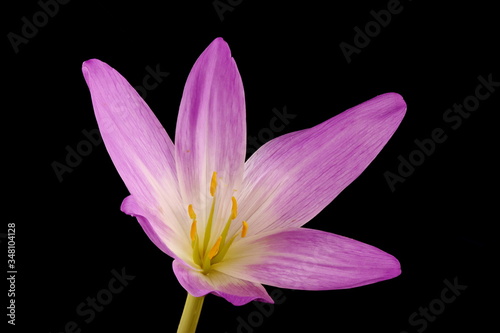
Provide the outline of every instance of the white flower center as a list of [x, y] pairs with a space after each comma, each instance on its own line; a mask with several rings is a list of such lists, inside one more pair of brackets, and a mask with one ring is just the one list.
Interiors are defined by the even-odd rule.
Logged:
[[[234, 196], [231, 198], [232, 204], [231, 213], [220, 236], [217, 239], [214, 245], [209, 250], [208, 245], [211, 237], [215, 206], [215, 194], [217, 186], [217, 172], [214, 171], [212, 175], [210, 186], [210, 194], [212, 198], [212, 202], [209, 215], [203, 237], [198, 234], [197, 225], [196, 214], [192, 205], [188, 205], [188, 212], [189, 216], [193, 221], [191, 225], [190, 234], [193, 252], [193, 257], [194, 263], [202, 269], [203, 274], [207, 274], [210, 270], [210, 267], [215, 264], [222, 261], [236, 237], [237, 237], [238, 233], [228, 239], [227, 237], [232, 222], [237, 216], [237, 202]], [[248, 224], [246, 221], [242, 221], [241, 232], [241, 237], [245, 237], [248, 229]]]

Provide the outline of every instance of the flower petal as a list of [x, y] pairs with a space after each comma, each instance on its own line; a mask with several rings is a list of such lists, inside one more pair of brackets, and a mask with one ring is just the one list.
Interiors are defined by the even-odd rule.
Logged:
[[190, 268], [177, 260], [173, 261], [173, 269], [181, 285], [192, 295], [196, 297], [200, 297], [210, 293], [224, 298], [234, 305], [239, 306], [255, 300], [270, 303], [275, 303], [268, 294], [263, 286], [259, 284], [246, 281], [232, 277], [220, 272], [212, 271], [207, 275], [201, 273]]
[[[165, 221], [177, 221], [188, 218], [178, 211], [181, 207], [174, 160], [174, 148], [173, 143], [164, 129], [150, 109], [134, 88], [115, 70], [105, 63], [94, 58], [83, 63], [82, 70], [90, 91], [93, 105], [100, 132], [111, 159], [129, 191], [141, 207], [160, 212], [156, 215], [165, 215]], [[182, 228], [179, 224], [173, 227], [174, 222], [171, 227], [180, 233]]]
[[[124, 199], [121, 205], [121, 210], [127, 214], [136, 217], [139, 223], [149, 238], [158, 248], [171, 257], [175, 259], [181, 258], [184, 260], [190, 260], [192, 252], [191, 248], [184, 243], [178, 241], [179, 237], [162, 219], [161, 217], [155, 216], [156, 212], [149, 211], [138, 204], [133, 195], [130, 195]], [[186, 239], [187, 235], [183, 235]]]
[[317, 230], [301, 228], [294, 228], [268, 234], [262, 237], [256, 236], [246, 239], [234, 244], [224, 261], [214, 266], [213, 268], [234, 277], [258, 283], [284, 288], [307, 290], [323, 290], [351, 288], [373, 283], [395, 277], [400, 274], [400, 265], [397, 259], [375, 247], [349, 238]]
[[175, 152], [180, 188], [185, 205], [192, 204], [198, 216], [198, 223], [205, 223], [210, 206], [209, 187], [212, 174], [215, 170], [218, 175], [217, 197], [220, 198], [216, 207], [216, 214], [223, 214], [227, 220], [233, 190], [239, 186], [242, 180], [245, 152], [246, 129], [244, 91], [240, 75], [227, 43], [221, 38], [216, 38], [198, 58], [189, 75], [184, 89], [178, 117], [175, 140]]
[[250, 226], [249, 235], [272, 229], [302, 226], [316, 215], [327, 205], [346, 187], [363, 172], [384, 146], [400, 124], [407, 106], [401, 96], [395, 93], [387, 93], [376, 97], [346, 111], [312, 128], [287, 134], [269, 141], [250, 157], [245, 166], [245, 175], [242, 191], [236, 194], [240, 205], [240, 217], [247, 219]]

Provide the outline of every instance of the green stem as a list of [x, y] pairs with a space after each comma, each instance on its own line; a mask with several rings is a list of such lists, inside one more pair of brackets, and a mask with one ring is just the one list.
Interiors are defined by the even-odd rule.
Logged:
[[178, 328], [177, 333], [194, 333], [196, 330], [198, 322], [201, 312], [205, 296], [199, 297], [195, 297], [188, 293], [186, 301], [184, 308]]

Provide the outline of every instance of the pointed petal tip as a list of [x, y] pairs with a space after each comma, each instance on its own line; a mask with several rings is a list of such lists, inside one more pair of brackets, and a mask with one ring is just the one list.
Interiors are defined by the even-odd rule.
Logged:
[[387, 279], [391, 279], [399, 276], [402, 272], [401, 265], [398, 259], [395, 257], [389, 254], [388, 254], [391, 258], [391, 264], [387, 272]]
[[398, 93], [394, 92], [389, 92], [388, 95], [392, 97], [394, 101], [400, 104], [400, 105], [405, 107], [406, 110], [406, 103], [403, 97], [403, 96]]
[[215, 38], [213, 42], [222, 43], [226, 43], [224, 39], [222, 37], [218, 37], [216, 38]]
[[394, 133], [402, 121], [406, 113], [407, 105], [404, 99], [400, 94], [393, 92], [388, 92], [377, 96], [351, 109], [358, 109], [365, 113], [377, 123], [384, 125], [384, 128], [389, 135], [388, 138]]
[[202, 56], [204, 52], [206, 56], [210, 56], [225, 57], [232, 58], [230, 48], [227, 42], [221, 37], [218, 37], [212, 41], [202, 54]]
[[87, 60], [82, 63], [82, 71], [87, 71], [90, 69], [92, 69], [92, 67], [104, 64], [106, 64], [98, 59], [92, 58]]
[[114, 71], [112, 70], [114, 69], [104, 62], [98, 59], [93, 58], [87, 60], [82, 63], [82, 71], [84, 78], [89, 85], [91, 76], [100, 70], [105, 71]]
[[398, 93], [393, 92], [389, 92], [378, 96], [384, 98], [385, 101], [393, 105], [393, 108], [387, 108], [388, 112], [393, 112], [401, 114], [403, 117], [406, 112], [407, 109], [407, 105], [403, 97]]
[[[382, 250], [378, 248], [368, 245], [375, 250], [374, 254], [377, 254], [372, 258], [372, 263], [377, 264], [371, 268], [374, 270], [368, 270], [366, 282], [360, 285], [370, 284], [383, 281], [392, 279], [398, 277], [402, 272], [400, 263], [398, 259], [393, 255]], [[370, 282], [370, 274], [372, 278]]]
[[[373, 271], [368, 274], [373, 274], [373, 280], [363, 284], [367, 284], [379, 282], [392, 279], [398, 277], [402, 272], [400, 263], [398, 259], [394, 256], [382, 250], [375, 248], [378, 252], [378, 257], [375, 261], [378, 263], [378, 267]], [[369, 279], [366, 280], [369, 281]]]
[[98, 78], [104, 74], [108, 75], [111, 74], [117, 76], [121, 76], [115, 69], [105, 62], [95, 58], [92, 58], [87, 60], [82, 63], [82, 72], [85, 79], [89, 84], [89, 80], [92, 76]]
[[81, 69], [84, 77], [86, 81], [88, 81], [89, 71], [89, 67], [92, 66], [92, 60], [94, 60], [95, 59], [91, 59], [87, 60], [82, 63], [82, 67]]
[[228, 46], [228, 44], [222, 37], [218, 37], [214, 39], [210, 44], [210, 45], [219, 46]]
[[398, 100], [404, 102], [404, 100], [402, 96], [398, 93], [394, 92], [389, 92], [382, 94], [379, 96], [384, 96], [389, 97], [395, 100]]

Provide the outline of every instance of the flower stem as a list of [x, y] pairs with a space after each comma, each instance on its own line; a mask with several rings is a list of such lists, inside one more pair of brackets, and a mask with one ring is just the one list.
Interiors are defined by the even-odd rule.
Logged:
[[186, 301], [184, 308], [178, 328], [177, 333], [195, 333], [197, 326], [204, 300], [205, 296], [199, 297], [195, 297], [188, 293]]

